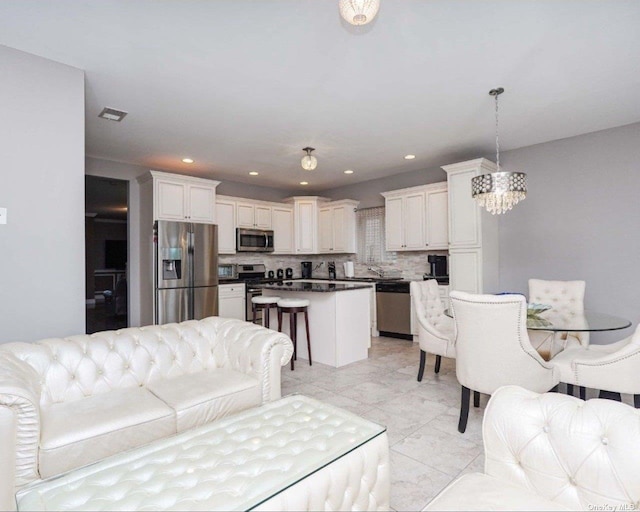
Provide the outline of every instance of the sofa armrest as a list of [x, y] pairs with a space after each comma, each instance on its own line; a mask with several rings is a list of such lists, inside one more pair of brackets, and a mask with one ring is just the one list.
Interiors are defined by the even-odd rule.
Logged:
[[[15, 486], [19, 487], [39, 478], [37, 463], [40, 432], [40, 410], [39, 406], [41, 385], [39, 376], [33, 368], [12, 354], [5, 352], [0, 352], [0, 408], [7, 408], [11, 410], [12, 415], [3, 410], [3, 431], [16, 432], [13, 439], [14, 447], [14, 458]], [[0, 450], [0, 454], [4, 453], [7, 448], [4, 444], [13, 440], [3, 438], [0, 442], [4, 443]], [[10, 416], [16, 424], [10, 428], [5, 424]]]
[[217, 343], [221, 344], [226, 353], [227, 364], [233, 369], [257, 378], [261, 382], [262, 392], [262, 401], [266, 402], [280, 398], [281, 394], [280, 377], [280, 368], [288, 363], [293, 354], [293, 344], [287, 335], [250, 323], [238, 320], [213, 317], [203, 320], [203, 322], [217, 322]]

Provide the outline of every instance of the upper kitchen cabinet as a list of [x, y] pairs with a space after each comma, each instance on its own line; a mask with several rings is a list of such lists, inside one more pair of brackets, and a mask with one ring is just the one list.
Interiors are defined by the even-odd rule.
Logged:
[[268, 230], [272, 229], [272, 208], [271, 206], [255, 202], [238, 202], [236, 206], [237, 223], [237, 227], [260, 229]]
[[359, 202], [352, 200], [341, 200], [323, 204], [319, 210], [319, 235], [318, 252], [322, 254], [329, 253], [356, 253], [356, 217], [355, 212]]
[[216, 223], [216, 188], [220, 182], [216, 181], [155, 171], [151, 171], [138, 179], [143, 190], [149, 190], [153, 207], [153, 220], [186, 221], [197, 223]]
[[472, 177], [496, 171], [496, 164], [483, 158], [443, 166], [448, 178], [449, 210], [449, 269], [451, 289], [473, 293], [494, 293], [499, 291], [498, 274], [499, 261], [498, 248], [498, 217], [487, 212], [480, 208], [472, 197], [471, 188]]
[[218, 196], [216, 200], [216, 219], [218, 226], [218, 249], [220, 254], [235, 254], [236, 250], [236, 202], [231, 198], [223, 196]]
[[448, 211], [447, 184], [443, 182], [432, 185], [428, 185], [403, 189], [382, 193], [385, 198], [385, 223], [386, 251], [446, 250], [448, 246]]
[[293, 208], [287, 205], [277, 206], [272, 206], [272, 228], [274, 232], [274, 249], [273, 254], [295, 254], [294, 227], [294, 215]]
[[293, 203], [294, 213], [294, 232], [295, 254], [318, 254], [319, 225], [319, 206], [325, 203], [328, 199], [315, 196], [299, 196], [288, 199], [288, 201]]

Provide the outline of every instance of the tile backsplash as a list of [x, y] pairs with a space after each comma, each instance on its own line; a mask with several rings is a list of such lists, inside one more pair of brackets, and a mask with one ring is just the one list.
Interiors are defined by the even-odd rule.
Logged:
[[301, 274], [301, 261], [313, 261], [313, 278], [328, 278], [327, 261], [334, 261], [336, 265], [337, 278], [344, 278], [344, 269], [342, 263], [349, 261], [354, 261], [355, 277], [376, 277], [375, 273], [367, 269], [371, 267], [385, 271], [393, 270], [401, 272], [404, 279], [411, 280], [422, 280], [422, 275], [430, 270], [427, 260], [428, 254], [447, 254], [447, 251], [413, 251], [395, 253], [395, 260], [373, 265], [356, 262], [356, 254], [316, 255], [299, 256], [291, 255], [275, 255], [263, 253], [258, 254], [248, 253], [240, 253], [233, 255], [219, 255], [219, 263], [254, 264], [263, 263], [266, 267], [267, 271], [271, 270], [275, 271], [279, 268], [285, 269], [290, 266], [293, 270], [294, 278], [299, 278]]

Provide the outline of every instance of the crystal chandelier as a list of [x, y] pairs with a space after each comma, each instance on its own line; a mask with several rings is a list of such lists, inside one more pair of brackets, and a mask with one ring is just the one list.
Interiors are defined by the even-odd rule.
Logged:
[[472, 190], [472, 197], [477, 200], [478, 204], [492, 214], [502, 214], [511, 209], [520, 201], [525, 199], [527, 190], [526, 185], [526, 174], [519, 172], [506, 172], [500, 170], [498, 124], [498, 96], [505, 91], [501, 88], [493, 89], [488, 93], [495, 98], [496, 132], [496, 161], [497, 167], [496, 172], [475, 177], [471, 180]]
[[379, 9], [380, 4], [380, 0], [339, 0], [339, 8], [341, 16], [349, 23], [353, 25], [364, 25], [372, 21], [375, 17]]
[[301, 165], [304, 170], [310, 171], [315, 169], [318, 165], [317, 158], [310, 153], [316, 148], [306, 147], [302, 149], [307, 153], [301, 160]]

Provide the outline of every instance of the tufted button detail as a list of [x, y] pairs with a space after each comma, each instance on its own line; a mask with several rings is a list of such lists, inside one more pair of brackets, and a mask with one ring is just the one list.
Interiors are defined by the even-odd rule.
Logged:
[[573, 486], [576, 486], [577, 485], [575, 479], [572, 477], [570, 477], [569, 480], [569, 484]]
[[129, 369], [130, 368], [129, 364], [127, 364], [123, 367], [126, 369]]
[[602, 444], [604, 445], [608, 445], [609, 443], [609, 442], [608, 438], [603, 436], [601, 439]]
[[98, 374], [100, 375], [104, 375], [102, 374], [104, 373], [102, 369], [100, 369], [99, 371], [98, 369]]
[[543, 427], [543, 431], [546, 433], [548, 433], [550, 429], [548, 425], [544, 425]]

